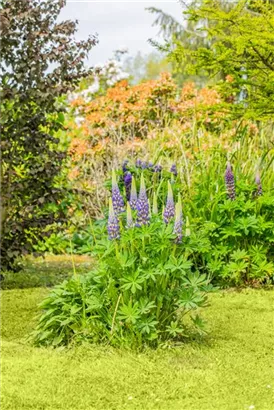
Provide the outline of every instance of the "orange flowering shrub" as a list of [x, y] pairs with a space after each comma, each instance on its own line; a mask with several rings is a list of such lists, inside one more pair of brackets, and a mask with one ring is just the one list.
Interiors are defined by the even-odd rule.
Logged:
[[113, 87], [107, 90], [106, 95], [95, 99], [90, 102], [85, 102], [79, 97], [70, 104], [75, 113], [81, 116], [82, 120], [81, 125], [76, 127], [83, 130], [83, 135], [87, 136], [93, 145], [96, 145], [100, 139], [110, 137], [115, 140], [119, 139], [122, 133], [124, 137], [131, 136], [145, 138], [150, 129], [157, 127], [160, 128], [170, 125], [173, 120], [177, 120], [182, 124], [192, 119], [194, 114], [199, 121], [207, 122], [215, 106], [221, 102], [221, 99], [215, 90], [205, 88], [198, 91], [192, 83], [185, 85], [180, 95], [174, 82], [169, 73], [163, 73], [159, 79], [147, 81], [134, 86], [129, 86], [128, 82], [124, 80], [118, 83]]

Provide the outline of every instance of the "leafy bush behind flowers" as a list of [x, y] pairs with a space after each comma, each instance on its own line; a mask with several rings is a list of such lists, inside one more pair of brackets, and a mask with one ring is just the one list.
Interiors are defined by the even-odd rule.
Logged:
[[[112, 185], [112, 199], [110, 199], [108, 221], [108, 235], [99, 240], [95, 240], [94, 253], [97, 257], [98, 265], [91, 273], [83, 277], [76, 274], [72, 279], [55, 288], [40, 306], [44, 311], [34, 334], [35, 344], [56, 345], [67, 344], [73, 341], [86, 340], [140, 348], [146, 345], [155, 346], [166, 343], [182, 341], [184, 337], [189, 336], [191, 324], [202, 332], [203, 323], [197, 311], [206, 304], [208, 292], [213, 290], [206, 275], [200, 275], [191, 257], [191, 248], [200, 246], [201, 236], [188, 238], [183, 241], [183, 220], [180, 194], [175, 207], [171, 183], [168, 184], [168, 194], [163, 214], [159, 211], [156, 194], [151, 209], [147, 195], [144, 178], [142, 173], [138, 197], [133, 179], [131, 193], [125, 214], [125, 200], [121, 194], [114, 173]], [[205, 245], [204, 251], [209, 251]]]

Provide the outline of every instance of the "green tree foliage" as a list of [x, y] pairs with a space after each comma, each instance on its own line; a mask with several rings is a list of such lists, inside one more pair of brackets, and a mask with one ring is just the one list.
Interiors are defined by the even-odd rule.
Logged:
[[3, 267], [10, 267], [17, 256], [32, 251], [34, 245], [45, 233], [45, 227], [64, 215], [63, 201], [65, 192], [58, 188], [57, 182], [63, 161], [66, 155], [61, 149], [55, 133], [62, 128], [64, 107], [56, 103], [58, 97], [75, 88], [81, 78], [91, 73], [84, 68], [84, 61], [89, 51], [97, 42], [96, 37], [91, 36], [85, 41], [76, 41], [74, 36], [78, 22], [71, 21], [57, 22], [61, 9], [66, 5], [64, 0], [31, 1], [27, 0], [2, 0], [1, 5], [2, 64], [1, 91], [1, 147], [2, 151], [1, 174], [2, 195], [1, 202], [1, 247]]
[[123, 64], [125, 71], [129, 73], [131, 78], [134, 83], [138, 83], [143, 80], [149, 80], [158, 78], [161, 72], [171, 72], [171, 65], [164, 56], [159, 53], [153, 52], [146, 55], [142, 55], [139, 51], [134, 57], [130, 57], [125, 60]]
[[236, 3], [230, 3], [229, 8], [224, 6], [219, 0], [206, 0], [201, 5], [190, 7], [185, 13], [188, 21], [195, 23], [195, 32], [203, 34], [203, 43], [194, 48], [191, 43], [174, 38], [173, 46], [167, 44], [166, 50], [168, 50], [169, 57], [180, 71], [182, 64], [189, 74], [205, 75], [219, 81], [220, 88], [230, 102], [234, 101], [230, 108], [236, 116], [244, 116], [257, 119], [267, 119], [273, 117], [274, 109], [274, 14], [273, 3], [260, 0], [256, 1], [241, 0]]
[[[196, 30], [196, 22], [186, 19], [185, 19], [180, 22], [174, 17], [158, 8], [152, 7], [145, 9], [150, 13], [156, 16], [153, 26], [158, 26], [159, 30], [158, 35], [164, 40], [163, 44], [153, 39], [149, 39], [150, 44], [160, 51], [165, 54], [168, 53], [175, 48], [178, 42], [182, 43], [188, 46], [190, 49], [195, 50], [202, 45], [209, 48], [209, 45], [206, 41], [204, 35]], [[170, 61], [173, 77], [180, 86], [187, 80], [195, 81], [198, 84], [202, 86], [206, 84], [206, 78], [201, 73], [197, 74], [190, 74], [186, 68], [186, 62], [181, 62], [180, 68], [173, 59]], [[191, 3], [193, 7], [197, 7], [201, 4], [200, 0], [195, 0]], [[185, 8], [182, 2], [182, 15]]]

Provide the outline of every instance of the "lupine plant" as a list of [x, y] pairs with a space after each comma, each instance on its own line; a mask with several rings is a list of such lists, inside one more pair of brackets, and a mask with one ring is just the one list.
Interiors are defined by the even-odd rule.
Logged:
[[[273, 178], [269, 172], [269, 178], [262, 181], [259, 174], [247, 175], [241, 170], [241, 162], [228, 163], [224, 172], [224, 179], [220, 167], [221, 161], [212, 159], [211, 164], [197, 181], [197, 186], [191, 200], [185, 200], [186, 212], [190, 218], [191, 231], [194, 227], [197, 232], [201, 226], [207, 232], [206, 236], [210, 243], [210, 252], [202, 255], [193, 250], [192, 254], [199, 266], [200, 272], [206, 272], [213, 276], [213, 282], [226, 286], [270, 284], [274, 282], [274, 206], [273, 185], [269, 184]], [[269, 185], [268, 189], [264, 189], [264, 184]], [[271, 167], [271, 160], [266, 166]], [[191, 236], [195, 235], [195, 231]]]
[[[127, 205], [125, 213], [117, 213], [118, 206], [114, 207], [114, 201], [121, 203], [118, 193], [116, 176], [113, 172], [112, 198], [109, 203], [109, 211], [107, 228], [108, 234], [94, 244], [94, 254], [98, 261], [97, 267], [91, 273], [84, 277], [77, 276], [55, 288], [41, 306], [44, 311], [34, 334], [34, 342], [39, 345], [62, 345], [77, 341], [85, 340], [135, 348], [142, 348], [146, 346], [158, 346], [181, 342], [191, 335], [191, 328], [203, 332], [203, 323], [198, 314], [200, 309], [207, 305], [207, 293], [213, 289], [206, 274], [200, 274], [190, 255], [194, 246], [200, 250], [202, 231], [197, 234], [197, 239], [184, 236], [182, 204], [180, 195], [177, 200], [175, 215], [172, 185], [168, 183], [167, 211], [165, 216], [158, 212], [157, 196], [155, 191], [153, 197], [153, 213], [150, 209], [144, 175], [140, 176], [139, 193], [136, 207], [132, 207], [132, 200], [136, 198], [135, 179], [132, 180], [131, 193], [131, 201]], [[209, 251], [206, 240], [204, 243], [204, 253]]]

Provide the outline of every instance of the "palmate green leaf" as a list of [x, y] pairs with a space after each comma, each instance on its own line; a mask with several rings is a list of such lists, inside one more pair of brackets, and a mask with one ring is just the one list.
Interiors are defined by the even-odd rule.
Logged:
[[210, 272], [214, 274], [215, 273], [219, 273], [222, 268], [224, 264], [224, 262], [222, 260], [214, 258], [215, 259], [211, 259], [210, 262], [207, 263], [207, 266]]
[[249, 253], [251, 257], [253, 262], [256, 264], [265, 260], [266, 260], [266, 255], [268, 251], [268, 247], [267, 247], [264, 245], [254, 245], [249, 248]]
[[241, 235], [241, 234], [236, 228], [234, 225], [230, 225], [225, 227], [220, 230], [222, 237], [222, 239], [225, 239], [233, 237], [240, 237]]
[[210, 253], [210, 255], [211, 255], [217, 258], [220, 258], [227, 255], [230, 251], [229, 247], [226, 245], [220, 244], [214, 247], [213, 247]]
[[142, 288], [141, 284], [144, 282], [145, 278], [145, 276], [140, 272], [142, 271], [138, 270], [136, 271], [130, 275], [124, 276], [126, 277], [121, 278], [121, 282], [124, 284], [121, 287], [122, 289], [129, 290], [134, 294], [135, 294], [137, 290], [141, 290]]
[[177, 321], [171, 321], [170, 326], [169, 324], [166, 328], [166, 331], [173, 337], [175, 337], [184, 333], [184, 329], [181, 327], [179, 325]]
[[236, 262], [230, 262], [227, 266], [228, 273], [229, 272], [233, 274], [245, 273], [248, 266], [249, 265], [248, 262], [247, 262], [243, 260], [240, 260]]
[[150, 311], [156, 307], [156, 305], [154, 301], [149, 301], [149, 299], [147, 298], [141, 298], [139, 301], [139, 305], [140, 313], [141, 315], [145, 315], [149, 313]]
[[[258, 218], [258, 224], [261, 232], [263, 232], [267, 230], [270, 230], [273, 234], [274, 230], [274, 222], [272, 221], [265, 220], [265, 217], [263, 215], [259, 215]], [[274, 215], [274, 211], [273, 209], [273, 213]], [[273, 219], [274, 221], [274, 218]]]
[[137, 257], [131, 256], [127, 253], [129, 252], [125, 252], [121, 254], [120, 252], [119, 257], [119, 262], [122, 268], [124, 269], [130, 267], [135, 264], [136, 258]]
[[91, 312], [99, 310], [103, 307], [104, 303], [104, 299], [101, 297], [97, 297], [96, 295], [92, 295], [87, 299], [85, 300], [86, 308], [86, 312]]
[[231, 259], [236, 262], [243, 260], [247, 260], [249, 259], [249, 255], [247, 251], [239, 249], [236, 249], [231, 255]]
[[180, 294], [177, 303], [179, 307], [184, 309], [185, 310], [189, 311], [205, 305], [206, 299], [201, 293], [196, 291], [192, 289], [184, 289]]
[[235, 224], [236, 229], [243, 231], [245, 234], [246, 235], [250, 234], [248, 233], [252, 233], [259, 232], [260, 231], [259, 227], [258, 220], [255, 215], [254, 215], [246, 217], [238, 218]]
[[190, 270], [192, 266], [192, 262], [191, 261], [186, 259], [184, 255], [179, 258], [177, 258], [172, 255], [171, 255], [168, 261], [164, 266], [164, 269], [169, 270], [172, 272], [179, 271], [184, 274], [185, 274]]
[[259, 263], [255, 264], [252, 264], [252, 276], [255, 277], [259, 278], [263, 280], [266, 277], [264, 276], [269, 276], [274, 275], [274, 265], [272, 262], [268, 262], [265, 260], [264, 260]]
[[155, 327], [158, 323], [158, 321], [153, 316], [142, 320], [138, 326], [138, 328], [142, 334], [147, 333], [145, 334], [155, 333]]
[[203, 274], [201, 275], [197, 272], [193, 273], [191, 273], [187, 275], [187, 276], [183, 278], [183, 284], [191, 288], [192, 289], [197, 289], [208, 284], [208, 280], [206, 274]]
[[144, 272], [144, 278], [147, 280], [151, 279], [154, 282], [156, 282], [157, 278], [157, 275], [161, 274], [163, 272], [158, 269], [154, 267], [153, 267], [149, 269], [146, 269]]
[[195, 252], [204, 253], [210, 252], [211, 248], [211, 244], [209, 239], [206, 235], [202, 230], [198, 231], [193, 231], [190, 237], [189, 242], [185, 244], [185, 249], [191, 252]]
[[138, 302], [135, 302], [133, 305], [131, 301], [126, 305], [125, 304], [121, 306], [118, 312], [117, 318], [120, 320], [124, 321], [129, 324], [135, 324], [136, 322], [140, 317], [140, 313], [139, 306]]

